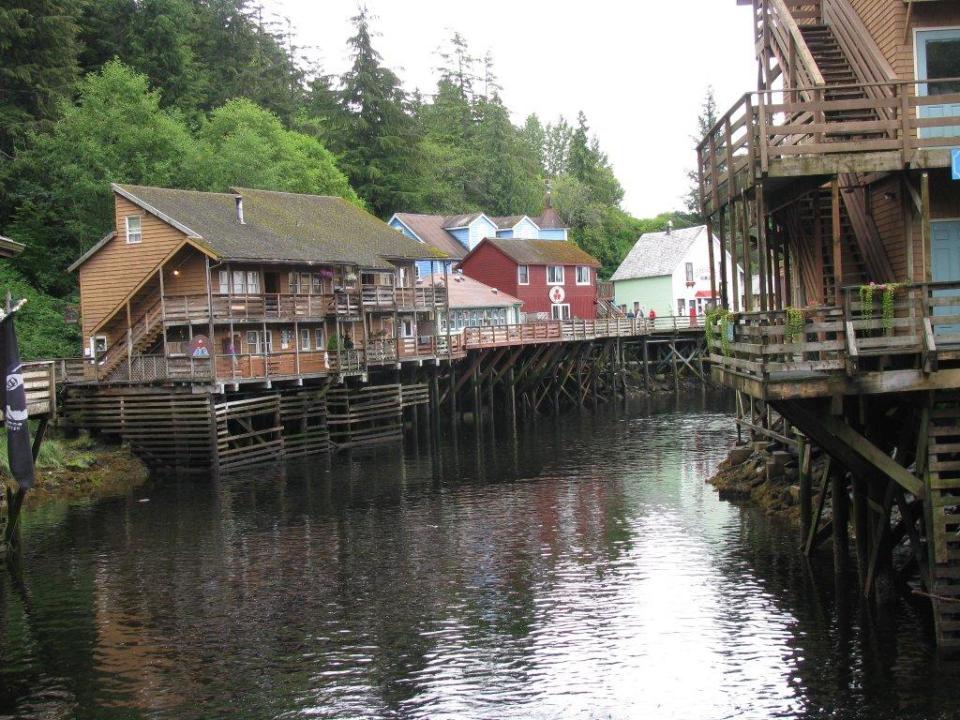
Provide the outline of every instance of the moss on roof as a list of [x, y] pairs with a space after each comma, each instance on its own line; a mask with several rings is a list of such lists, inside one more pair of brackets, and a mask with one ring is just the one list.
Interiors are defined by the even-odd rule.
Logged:
[[464, 263], [485, 244], [494, 246], [518, 264], [525, 265], [582, 265], [600, 268], [601, 263], [571, 241], [555, 240], [502, 238], [486, 238], [471, 251], [464, 259]]
[[410, 260], [446, 257], [443, 253], [409, 238], [372, 215], [339, 197], [307, 195], [255, 189], [234, 188], [243, 199], [244, 223], [238, 222], [235, 193], [214, 193], [129, 185], [118, 185], [124, 193], [188, 228], [218, 255], [226, 259], [354, 264], [367, 268], [389, 268], [388, 260]]

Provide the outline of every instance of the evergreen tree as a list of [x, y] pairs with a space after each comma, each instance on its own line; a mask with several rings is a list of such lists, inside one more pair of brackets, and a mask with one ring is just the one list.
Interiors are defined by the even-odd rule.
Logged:
[[[697, 135], [692, 138], [695, 148], [709, 134], [718, 121], [718, 116], [713, 87], [708, 85], [697, 121]], [[688, 214], [702, 222], [699, 189], [699, 172], [695, 169], [686, 173], [690, 183], [690, 187], [684, 199], [685, 208]]]
[[0, 129], [0, 157], [13, 155], [17, 146], [30, 131], [44, 128], [54, 117], [60, 100], [70, 96], [78, 76], [78, 59], [77, 28], [74, 3], [63, 0], [11, 0], [0, 6]]
[[416, 124], [406, 110], [406, 96], [396, 75], [382, 64], [382, 58], [372, 45], [371, 16], [365, 6], [361, 6], [358, 15], [352, 18], [355, 33], [348, 41], [352, 57], [352, 67], [342, 77], [341, 104], [344, 111], [343, 129], [338, 138], [342, 167], [347, 173], [354, 188], [376, 214], [386, 216], [395, 211], [415, 207], [418, 202], [417, 151], [418, 141]]

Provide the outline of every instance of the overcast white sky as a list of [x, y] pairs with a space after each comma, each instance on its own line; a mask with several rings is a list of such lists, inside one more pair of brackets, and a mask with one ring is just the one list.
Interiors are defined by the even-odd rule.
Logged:
[[[368, 0], [367, 5], [377, 17], [377, 46], [387, 64], [398, 73], [408, 89], [431, 93], [435, 85], [436, 49], [456, 30], [465, 36], [476, 56], [492, 51], [505, 102], [519, 124], [533, 111], [545, 122], [562, 114], [572, 121], [582, 108], [626, 191], [624, 208], [640, 218], [680, 207], [687, 186], [686, 171], [695, 165], [691, 137], [706, 87], [712, 84], [722, 113], [757, 82], [748, 7], [738, 7], [734, 0], [683, 0], [618, 2], [605, 0], [571, 3], [534, 0], [489, 0], [480, 3], [451, 0]], [[351, 34], [349, 18], [356, 13], [357, 0], [265, 0], [266, 7], [290, 19], [300, 44], [313, 47], [326, 72], [339, 74], [348, 66], [345, 41]]]

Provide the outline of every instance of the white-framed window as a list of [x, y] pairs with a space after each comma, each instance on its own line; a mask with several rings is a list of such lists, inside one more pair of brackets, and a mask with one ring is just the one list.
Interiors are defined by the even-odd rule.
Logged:
[[413, 319], [409, 318], [402, 318], [401, 321], [401, 336], [405, 338], [409, 338], [414, 336], [415, 328], [414, 324]]
[[414, 265], [415, 279], [416, 280], [418, 281], [422, 279], [422, 277], [421, 268], [419, 264]]
[[300, 278], [300, 274], [296, 272], [288, 272], [288, 282], [289, 292], [292, 294], [301, 294]]
[[246, 338], [247, 352], [251, 354], [261, 354], [260, 334], [259, 331], [253, 330], [246, 331]]
[[125, 220], [126, 236], [126, 244], [138, 244], [142, 242], [142, 216], [126, 216]]
[[518, 265], [517, 272], [518, 270], [518, 285], [529, 285], [530, 278], [529, 277], [529, 266], [525, 265]]
[[93, 357], [96, 357], [106, 352], [108, 346], [107, 343], [108, 338], [104, 335], [98, 335], [90, 338], [90, 352]]
[[400, 267], [398, 273], [398, 287], [407, 287], [408, 271], [406, 267]]
[[679, 297], [677, 306], [678, 308], [678, 315], [683, 316], [685, 313], [685, 299]]
[[280, 331], [280, 342], [281, 350], [288, 350], [292, 346], [293, 340], [293, 329], [283, 328]]
[[243, 271], [233, 271], [233, 283], [232, 292], [235, 294], [246, 294], [246, 273]]
[[300, 336], [299, 341], [300, 339], [299, 347], [301, 351], [309, 351], [311, 348], [311, 332], [309, 328], [300, 328], [299, 332]]
[[551, 318], [555, 320], [567, 320], [571, 319], [570, 304], [553, 304], [551, 307]]
[[323, 294], [323, 276], [319, 273], [314, 273], [312, 276], [312, 294]]
[[247, 271], [247, 290], [248, 294], [260, 294], [260, 284], [259, 273], [256, 271]]
[[324, 327], [317, 327], [315, 331], [315, 337], [316, 341], [315, 348], [317, 350], [323, 350], [326, 346], [324, 335]]
[[687, 283], [695, 283], [694, 272], [694, 267], [692, 262], [686, 262], [685, 265], [685, 274]]
[[589, 266], [576, 266], [576, 285], [590, 285], [590, 270]]
[[547, 266], [547, 283], [553, 285], [560, 285], [564, 284], [564, 266], [560, 265]]
[[229, 271], [225, 270], [219, 270], [219, 293], [223, 295], [229, 294], [230, 290], [229, 286], [230, 276]]

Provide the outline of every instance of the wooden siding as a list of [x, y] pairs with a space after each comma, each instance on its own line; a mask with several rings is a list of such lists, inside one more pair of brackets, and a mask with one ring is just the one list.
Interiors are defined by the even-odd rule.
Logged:
[[[117, 236], [109, 242], [82, 265], [79, 271], [82, 325], [84, 337], [88, 337], [94, 328], [171, 250], [186, 237], [182, 232], [153, 216], [119, 195], [115, 195], [115, 224]], [[142, 243], [131, 245], [126, 243], [125, 230], [125, 218], [131, 215], [142, 215]]]
[[908, 252], [902, 207], [902, 189], [898, 177], [890, 177], [869, 187], [869, 206], [886, 254], [894, 274], [894, 279], [899, 282], [910, 280], [908, 264]]
[[164, 289], [166, 295], [183, 295], [194, 294], [199, 295], [206, 294], [206, 270], [205, 255], [192, 247], [185, 247], [166, 263], [164, 269]]
[[858, 13], [886, 58], [893, 68], [898, 78], [907, 80], [915, 78], [913, 30], [917, 28], [928, 28], [960, 26], [960, 2], [935, 2], [915, 3], [908, 29], [907, 24], [907, 4], [898, 0], [849, 0], [851, 5]]
[[[547, 284], [547, 270], [545, 265], [529, 265], [529, 285], [518, 285], [517, 280], [517, 264], [492, 245], [486, 243], [470, 256], [462, 265], [464, 274], [516, 297], [523, 301], [522, 312], [529, 314], [538, 313], [550, 313], [552, 304], [548, 294], [551, 286]], [[576, 286], [576, 266], [566, 264], [564, 272], [564, 282], [562, 286], [566, 296], [563, 304], [569, 304], [572, 317], [584, 319], [596, 319], [597, 268], [590, 268], [590, 285]]]
[[850, 0], [850, 4], [858, 13], [887, 60], [901, 80], [913, 78], [912, 39], [908, 37], [905, 44], [904, 33], [906, 18], [906, 4], [900, 1], [882, 0]]

